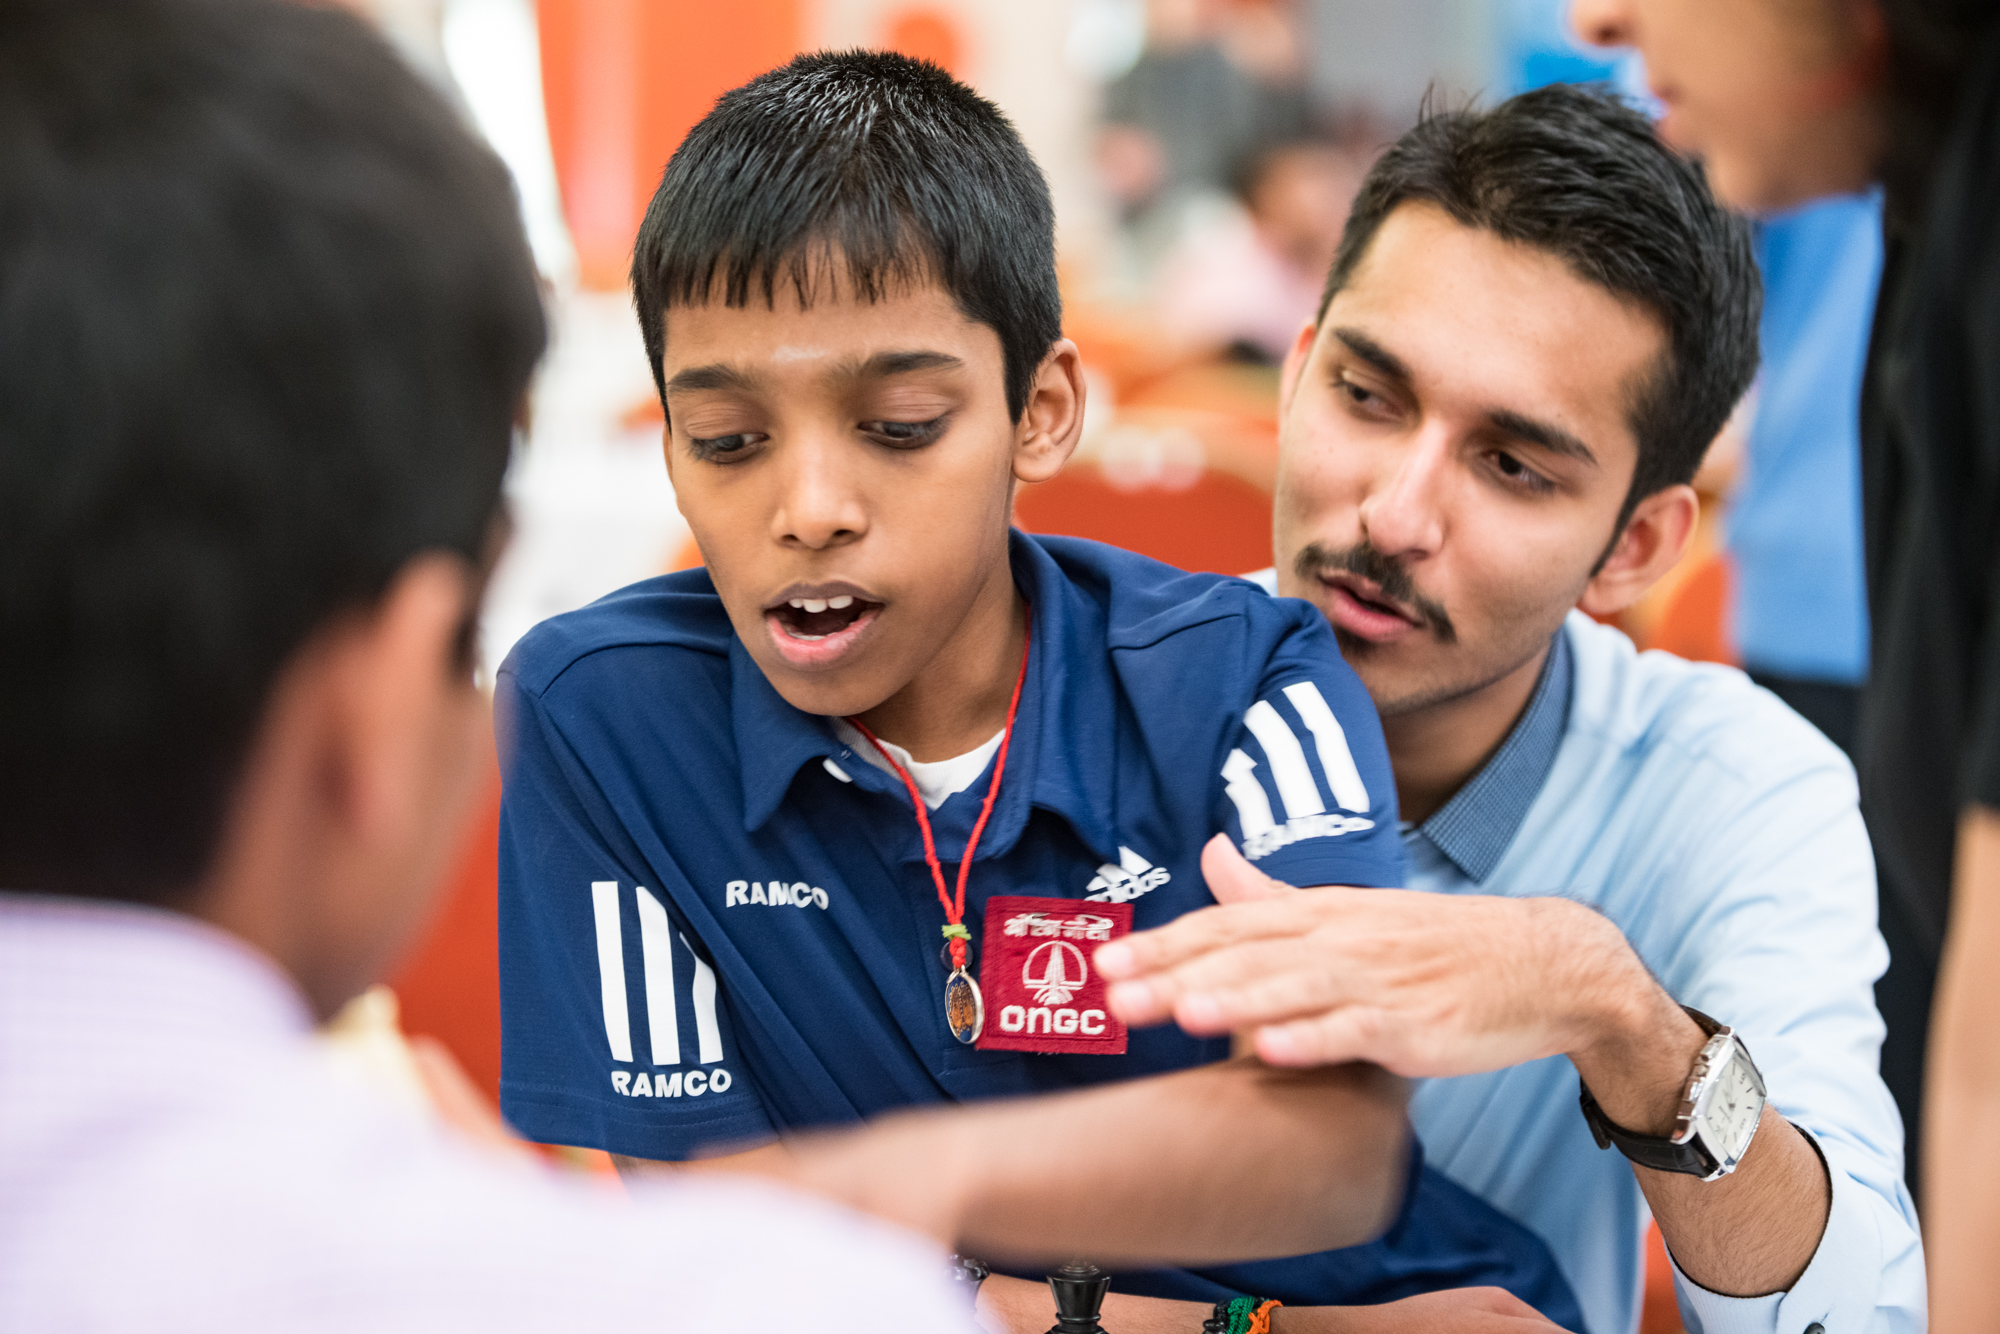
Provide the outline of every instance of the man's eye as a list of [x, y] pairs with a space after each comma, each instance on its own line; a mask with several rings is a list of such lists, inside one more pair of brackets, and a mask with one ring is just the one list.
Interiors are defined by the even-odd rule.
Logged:
[[689, 438], [690, 450], [696, 457], [712, 461], [730, 461], [740, 456], [765, 437], [756, 433], [736, 433], [712, 438]]
[[1531, 492], [1546, 493], [1554, 490], [1554, 483], [1525, 465], [1511, 454], [1497, 450], [1491, 457], [1497, 470], [1511, 483]]
[[948, 415], [921, 422], [910, 422], [879, 420], [860, 422], [860, 430], [865, 434], [875, 437], [885, 443], [900, 447], [914, 447], [930, 444], [941, 435], [948, 419]]
[[1335, 382], [1336, 391], [1347, 400], [1350, 407], [1372, 419], [1386, 419], [1395, 413], [1395, 404], [1383, 394], [1343, 375]]

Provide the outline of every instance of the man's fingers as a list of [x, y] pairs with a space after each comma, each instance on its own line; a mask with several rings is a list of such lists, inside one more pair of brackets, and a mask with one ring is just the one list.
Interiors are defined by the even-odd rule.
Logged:
[[1197, 910], [1161, 927], [1134, 934], [1100, 947], [1092, 958], [1101, 973], [1111, 980], [1131, 979], [1172, 968], [1207, 952], [1252, 940], [1302, 935], [1314, 929], [1358, 891], [1318, 888], [1310, 894], [1288, 891], [1258, 900]]
[[1173, 1016], [1190, 1034], [1205, 1035], [1240, 1031], [1319, 1015], [1357, 998], [1355, 983], [1366, 981], [1321, 947], [1324, 938], [1314, 936], [1247, 944], [1215, 952], [1158, 978], [1148, 979], [1150, 985], [1166, 980], [1178, 994], [1173, 1001]]
[[1190, 957], [1173, 967], [1149, 972], [1130, 980], [1113, 983], [1107, 996], [1114, 1013], [1126, 1023], [1153, 1024], [1172, 1018], [1193, 1034], [1217, 1034], [1321, 1011], [1347, 997], [1351, 989], [1345, 982], [1353, 970], [1343, 967], [1337, 951], [1326, 948], [1323, 935], [1288, 932], [1221, 945]]
[[1218, 903], [1227, 905], [1271, 899], [1298, 892], [1292, 886], [1276, 880], [1253, 867], [1227, 835], [1218, 833], [1203, 847], [1201, 865], [1204, 877]]
[[1307, 1067], [1367, 1060], [1405, 1075], [1393, 1053], [1385, 1051], [1383, 1013], [1365, 1006], [1347, 1005], [1307, 1018], [1256, 1028], [1254, 1035], [1254, 1050], [1267, 1064], [1284, 1067]]

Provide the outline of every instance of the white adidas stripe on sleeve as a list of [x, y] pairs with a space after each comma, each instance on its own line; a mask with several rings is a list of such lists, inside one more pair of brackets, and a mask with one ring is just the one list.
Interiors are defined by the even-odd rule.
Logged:
[[1225, 794], [1236, 807], [1246, 842], [1276, 830], [1276, 824], [1267, 795], [1254, 773], [1256, 762], [1240, 749], [1233, 748], [1221, 772], [1226, 781]]
[[1245, 714], [1244, 723], [1263, 747], [1287, 820], [1324, 813], [1325, 809], [1318, 784], [1312, 774], [1303, 751], [1292, 729], [1268, 701], [1258, 700]]
[[[691, 989], [695, 1012], [698, 1046], [698, 1061], [704, 1065], [724, 1059], [717, 1012], [717, 980], [712, 968], [696, 954], [694, 958], [694, 975]], [[683, 944], [688, 943], [682, 935]]]
[[1348, 811], [1366, 814], [1372, 805], [1368, 791], [1359, 773], [1340, 723], [1313, 682], [1305, 681], [1284, 687], [1283, 692], [1313, 734], [1321, 764], [1336, 803]]
[[672, 934], [665, 908], [655, 896], [643, 886], [636, 890], [643, 959], [648, 1025], [651, 1036], [651, 1056], [653, 1066], [679, 1065], [681, 1061], [672, 954]]
[[604, 1024], [612, 1057], [615, 1061], [628, 1063], [633, 1060], [622, 948], [622, 932], [619, 909], [618, 881], [598, 881], [591, 884]]

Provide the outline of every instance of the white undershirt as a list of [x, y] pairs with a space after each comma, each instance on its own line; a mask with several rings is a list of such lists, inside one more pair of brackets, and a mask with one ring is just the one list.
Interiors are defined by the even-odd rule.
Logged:
[[[996, 752], [1004, 736], [1003, 729], [976, 749], [958, 756], [934, 762], [916, 762], [906, 750], [884, 739], [882, 744], [908, 771], [928, 809], [935, 810], [952, 796], [972, 786], [984, 771]], [[860, 731], [844, 719], [836, 717], [832, 721], [837, 735], [865, 761], [893, 776], [894, 768]]]

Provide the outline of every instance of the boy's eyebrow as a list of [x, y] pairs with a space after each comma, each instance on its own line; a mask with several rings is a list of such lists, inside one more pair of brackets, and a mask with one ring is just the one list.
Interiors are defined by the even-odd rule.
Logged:
[[683, 392], [692, 392], [727, 389], [748, 389], [754, 386], [752, 376], [720, 362], [683, 369], [667, 380], [664, 389], [667, 395]]
[[[862, 361], [845, 363], [837, 371], [839, 377], [852, 380], [873, 379], [934, 369], [960, 369], [966, 364], [958, 357], [934, 350], [908, 350], [878, 353]], [[723, 363], [712, 363], [681, 370], [666, 381], [665, 394], [721, 390], [749, 390], [756, 386], [755, 376]]]
[[960, 358], [943, 352], [923, 350], [879, 352], [861, 362], [843, 368], [843, 373], [851, 379], [870, 379], [934, 369], [960, 369], [965, 364]]
[[1405, 384], [1411, 379], [1407, 366], [1396, 356], [1360, 330], [1349, 327], [1336, 327], [1332, 333], [1351, 353], [1383, 374]]
[[1559, 456], [1572, 459], [1595, 468], [1598, 462], [1593, 451], [1577, 436], [1557, 426], [1531, 418], [1508, 409], [1489, 409], [1486, 415], [1491, 428], [1506, 436], [1539, 447]]

